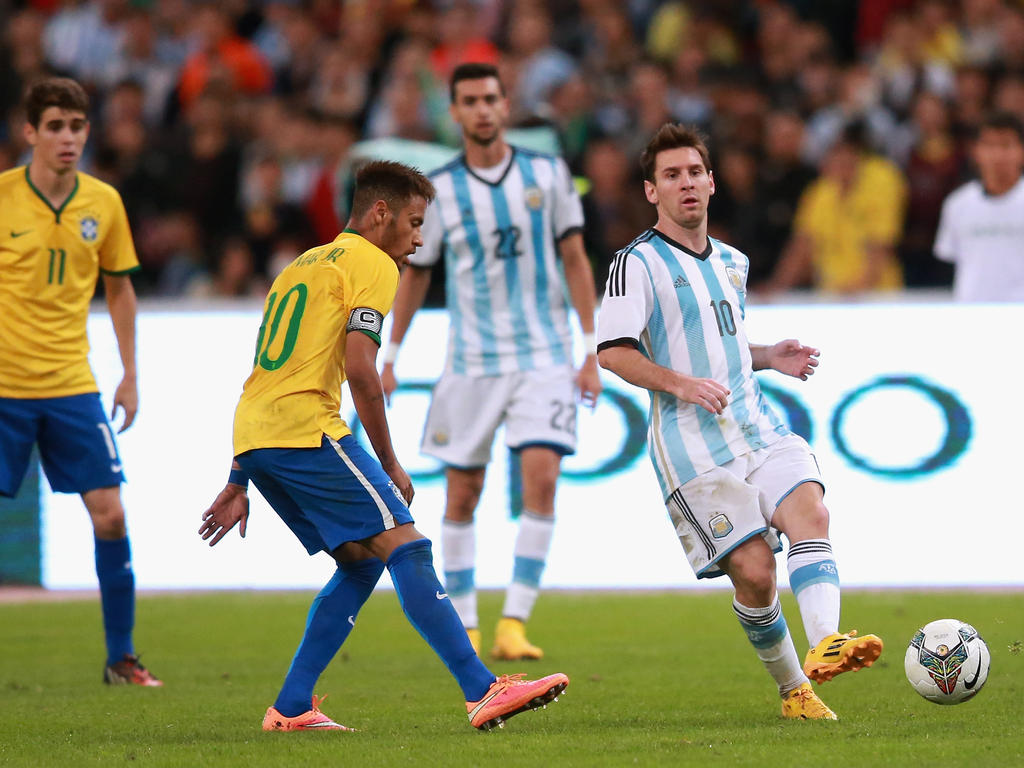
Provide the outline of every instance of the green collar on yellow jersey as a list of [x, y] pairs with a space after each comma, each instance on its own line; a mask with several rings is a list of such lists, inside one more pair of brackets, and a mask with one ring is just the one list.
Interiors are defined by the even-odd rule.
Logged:
[[55, 208], [46, 197], [33, 183], [30, 177], [29, 170], [29, 165], [25, 165], [25, 175], [26, 181], [31, 189], [46, 205], [55, 214], [57, 223], [60, 223], [60, 215], [74, 197], [78, 190], [79, 186], [79, 178], [76, 172], [74, 187], [68, 196], [63, 202], [59, 208]]

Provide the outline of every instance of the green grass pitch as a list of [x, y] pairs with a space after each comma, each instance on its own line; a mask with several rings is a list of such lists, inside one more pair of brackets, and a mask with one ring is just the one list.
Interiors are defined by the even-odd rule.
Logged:
[[[518, 715], [502, 730], [484, 734], [468, 726], [459, 690], [438, 659], [404, 619], [393, 592], [376, 592], [359, 617], [357, 628], [321, 680], [316, 692], [330, 694], [323, 710], [359, 733], [262, 733], [262, 713], [273, 700], [301, 632], [312, 593], [204, 593], [139, 597], [136, 642], [147, 664], [167, 682], [163, 689], [112, 689], [101, 684], [102, 654], [98, 600], [0, 604], [0, 765], [7, 766], [502, 766], [916, 766], [1024, 766], [1024, 601], [1020, 592], [845, 592], [843, 626], [881, 635], [887, 647], [874, 668], [842, 676], [816, 690], [841, 718], [837, 723], [781, 721], [776, 692], [733, 617], [728, 592], [564, 592], [543, 594], [531, 623], [531, 638], [548, 651], [543, 662], [491, 665], [496, 672], [567, 672], [573, 681], [562, 699], [544, 711]], [[973, 622], [991, 648], [992, 664], [988, 682], [976, 699], [956, 707], [939, 707], [916, 696], [903, 676], [903, 653], [916, 627], [942, 616]], [[487, 592], [480, 599], [486, 642], [500, 607], [501, 595]], [[782, 600], [800, 654], [806, 650], [798, 612], [789, 592]]]

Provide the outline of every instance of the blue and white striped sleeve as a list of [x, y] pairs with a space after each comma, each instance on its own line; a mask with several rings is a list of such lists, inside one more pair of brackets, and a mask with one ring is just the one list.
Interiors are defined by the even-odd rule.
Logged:
[[582, 204], [570, 172], [567, 165], [563, 159], [557, 157], [554, 161], [554, 177], [553, 192], [554, 198], [552, 228], [556, 240], [560, 240], [571, 234], [582, 231], [584, 220]]
[[598, 315], [597, 332], [598, 350], [616, 346], [631, 346], [640, 349], [640, 337], [649, 322], [653, 310], [654, 300], [653, 289], [648, 271], [639, 258], [627, 249], [616, 254], [611, 265], [605, 293]]

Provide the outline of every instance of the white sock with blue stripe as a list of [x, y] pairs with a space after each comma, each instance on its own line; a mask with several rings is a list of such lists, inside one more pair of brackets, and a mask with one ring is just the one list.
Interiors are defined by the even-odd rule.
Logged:
[[782, 696], [807, 682], [798, 657], [776, 592], [770, 607], [750, 607], [742, 605], [734, 597], [733, 608], [741, 625], [755, 649], [759, 658], [775, 681]]
[[809, 539], [791, 543], [787, 557], [790, 586], [797, 600], [810, 648], [816, 647], [825, 637], [838, 632], [840, 614], [840, 587], [837, 569], [829, 539]]
[[524, 510], [519, 519], [519, 529], [514, 548], [514, 567], [513, 578], [507, 590], [502, 615], [526, 622], [531, 614], [533, 606], [539, 593], [541, 577], [545, 566], [552, 539], [554, 524], [554, 516], [543, 516]]
[[443, 519], [441, 527], [441, 542], [444, 565], [445, 589], [464, 626], [469, 629], [478, 628], [477, 597], [475, 587], [475, 525], [473, 521], [462, 523]]

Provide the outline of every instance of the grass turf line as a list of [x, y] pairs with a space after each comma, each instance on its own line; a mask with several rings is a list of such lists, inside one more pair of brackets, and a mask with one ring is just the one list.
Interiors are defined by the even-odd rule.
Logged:
[[[567, 673], [573, 680], [564, 698], [543, 712], [519, 714], [503, 730], [484, 735], [468, 726], [458, 688], [441, 663], [404, 619], [393, 592], [377, 592], [360, 614], [357, 627], [316, 688], [329, 696], [323, 711], [360, 733], [265, 734], [259, 729], [264, 710], [272, 703], [301, 633], [312, 593], [230, 593], [140, 597], [136, 643], [145, 661], [167, 683], [163, 689], [110, 688], [101, 684], [103, 654], [98, 601], [0, 605], [3, 645], [0, 672], [0, 766], [264, 766], [330, 764], [370, 766], [677, 766], [794, 764], [1024, 766], [1024, 650], [1024, 604], [1019, 593], [846, 592], [842, 627], [880, 634], [887, 648], [874, 668], [842, 676], [815, 689], [842, 718], [838, 723], [794, 723], [780, 720], [778, 696], [736, 622], [726, 593], [549, 593], [542, 596], [530, 625], [530, 637], [548, 653], [542, 662], [491, 664], [494, 672]], [[903, 655], [914, 630], [932, 619], [957, 617], [976, 625], [992, 651], [992, 669], [986, 686], [974, 701], [955, 707], [938, 707], [916, 696], [903, 676]], [[488, 592], [480, 595], [485, 649], [489, 646], [503, 596]], [[782, 602], [800, 654], [807, 649], [795, 600], [785, 592]]]

